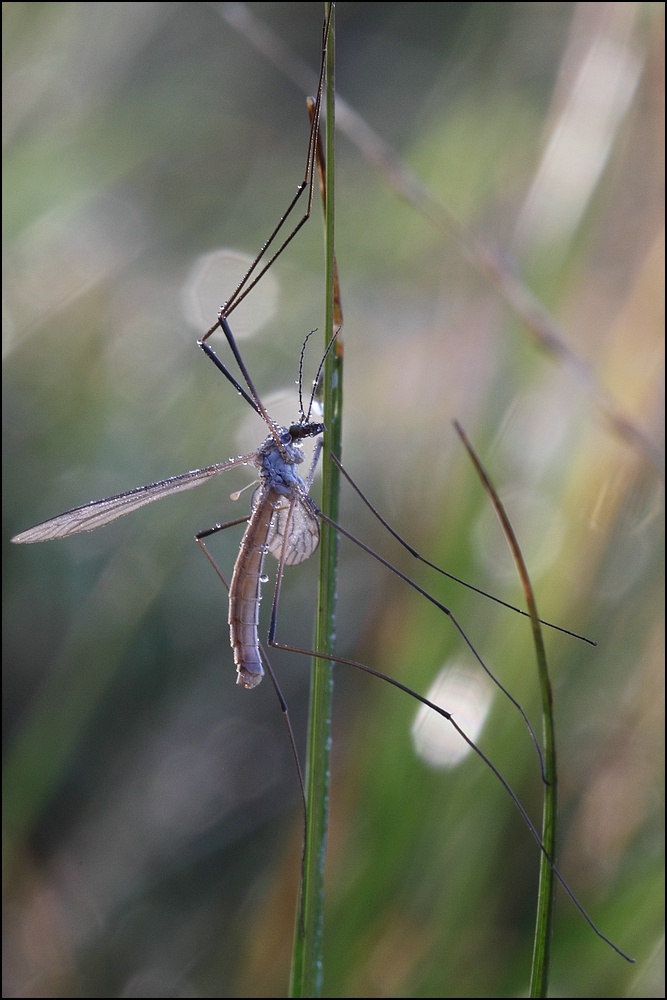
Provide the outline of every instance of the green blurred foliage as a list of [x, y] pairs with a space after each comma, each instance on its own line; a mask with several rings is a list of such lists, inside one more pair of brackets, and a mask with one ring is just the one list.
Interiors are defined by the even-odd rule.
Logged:
[[[244, 512], [226, 497], [250, 478], [235, 472], [211, 486], [148, 508], [97, 533], [34, 547], [4, 547], [6, 996], [281, 996], [286, 987], [299, 855], [298, 790], [282, 720], [268, 682], [251, 694], [234, 686], [223, 591], [191, 539], [195, 531]], [[389, 522], [431, 560], [512, 602], [520, 602], [508, 553], [450, 423], [462, 421], [505, 499], [526, 553], [542, 615], [597, 639], [595, 650], [553, 633], [548, 636], [560, 756], [560, 868], [601, 929], [639, 960], [631, 969], [598, 940], [565, 898], [556, 905], [552, 996], [660, 996], [662, 911], [662, 487], [644, 453], [615, 436], [594, 404], [595, 391], [537, 348], [523, 326], [459, 250], [391, 192], [344, 137], [338, 144], [337, 233], [346, 356], [344, 462]], [[273, 227], [301, 178], [308, 128], [302, 96], [206, 3], [5, 3], [4, 27], [4, 537], [77, 504], [238, 454], [246, 408], [200, 354], [183, 309], [183, 291], [197, 257], [223, 245], [254, 254]], [[338, 4], [338, 89], [471, 230], [530, 280], [602, 385], [652, 439], [662, 423], [663, 232], [662, 227], [663, 12], [661, 4]], [[507, 796], [477, 758], [447, 773], [426, 768], [411, 748], [411, 700], [340, 667], [337, 676], [325, 956], [326, 996], [517, 996], [527, 991], [539, 854]], [[466, 660], [462, 642], [442, 615], [346, 543], [341, 546], [339, 649], [425, 692], [445, 660]], [[539, 709], [529, 629], [509, 612], [417, 568], [350, 495], [343, 492], [343, 522], [452, 608], [478, 650], [537, 723]], [[314, 217], [273, 270], [281, 286], [277, 315], [241, 348], [261, 394], [293, 387], [301, 341], [323, 318], [321, 225]], [[540, 776], [528, 736], [510, 705], [498, 696], [479, 742], [538, 818]], [[320, 4], [249, 4], [313, 69], [319, 61]], [[278, 627], [283, 641], [309, 645], [315, 564], [287, 571]], [[303, 747], [308, 664], [276, 655], [275, 662]], [[240, 536], [230, 530], [213, 548], [229, 571]], [[575, 108], [586, 111], [574, 143], [558, 146]], [[606, 77], [585, 76], [603, 52]], [[584, 168], [598, 152], [600, 170], [587, 181]]]

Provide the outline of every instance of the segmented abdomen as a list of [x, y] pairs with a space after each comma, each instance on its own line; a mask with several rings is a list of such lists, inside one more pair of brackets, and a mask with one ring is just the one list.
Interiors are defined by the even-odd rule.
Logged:
[[258, 496], [247, 527], [244, 534], [234, 568], [229, 595], [229, 614], [230, 638], [238, 675], [237, 682], [249, 689], [258, 685], [264, 673], [259, 650], [258, 626], [263, 565], [274, 507], [284, 501], [278, 492], [270, 488]]

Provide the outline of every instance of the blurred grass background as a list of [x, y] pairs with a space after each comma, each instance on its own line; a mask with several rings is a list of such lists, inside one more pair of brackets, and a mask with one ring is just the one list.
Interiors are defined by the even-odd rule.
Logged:
[[[225, 595], [191, 538], [195, 531], [244, 513], [227, 495], [250, 479], [240, 471], [89, 535], [33, 547], [11, 547], [10, 535], [69, 507], [246, 451], [246, 408], [197, 350], [186, 301], [196, 261], [221, 246], [256, 253], [302, 176], [308, 127], [302, 95], [221, 18], [217, 3], [5, 3], [3, 7], [4, 99], [4, 746], [5, 996], [281, 996], [286, 987], [299, 855], [298, 793], [284, 727], [269, 683], [250, 694], [234, 685]], [[645, 452], [616, 437], [595, 408], [590, 389], [535, 346], [521, 322], [473, 267], [341, 139], [338, 146], [337, 241], [346, 341], [344, 462], [391, 524], [431, 560], [516, 603], [521, 601], [505, 542], [450, 425], [455, 415], [467, 429], [503, 496], [528, 559], [541, 614], [598, 640], [595, 651], [557, 634], [548, 635], [560, 756], [560, 868], [599, 926], [639, 961], [631, 969], [594, 937], [567, 899], [556, 904], [552, 996], [662, 996], [663, 886], [662, 481]], [[337, 88], [473, 232], [523, 277], [562, 324], [567, 342], [650, 440], [662, 445], [664, 9], [655, 3], [339, 3]], [[449, 771], [430, 770], [414, 753], [409, 732], [417, 707], [397, 692], [339, 667], [337, 677], [324, 977], [326, 996], [521, 996], [528, 980], [539, 854], [504, 792], [477, 758]], [[425, 691], [445, 661], [468, 665], [462, 643], [444, 617], [346, 543], [341, 546], [339, 650]], [[479, 651], [540, 725], [530, 630], [519, 618], [418, 568], [344, 490], [343, 522], [451, 606]], [[241, 347], [260, 394], [293, 389], [301, 341], [323, 318], [321, 224], [315, 217], [274, 269], [280, 291], [275, 315]], [[533, 750], [511, 706], [497, 697], [479, 741], [538, 818], [541, 786]], [[248, 7], [316, 70], [319, 59], [321, 4], [263, 3]], [[309, 645], [315, 561], [287, 572], [278, 628], [283, 641]], [[274, 657], [302, 746], [308, 667], [296, 657]], [[216, 556], [230, 570], [241, 533], [215, 539]]]

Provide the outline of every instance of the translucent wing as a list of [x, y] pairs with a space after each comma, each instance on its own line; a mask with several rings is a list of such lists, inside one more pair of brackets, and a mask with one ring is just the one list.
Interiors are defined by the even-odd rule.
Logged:
[[110, 497], [91, 502], [63, 513], [18, 534], [10, 540], [15, 543], [30, 543], [66, 537], [76, 533], [93, 530], [145, 505], [174, 493], [193, 488], [213, 477], [238, 465], [252, 463], [256, 456], [253, 454], [239, 457], [201, 469], [195, 470]]
[[[318, 547], [320, 534], [317, 517], [303, 498], [296, 496], [291, 501], [286, 498], [284, 504], [274, 511], [267, 540], [268, 550], [278, 561], [281, 557], [284, 537], [287, 528], [287, 541], [285, 549], [285, 565], [296, 565], [307, 559]], [[293, 511], [289, 517], [290, 505]]]

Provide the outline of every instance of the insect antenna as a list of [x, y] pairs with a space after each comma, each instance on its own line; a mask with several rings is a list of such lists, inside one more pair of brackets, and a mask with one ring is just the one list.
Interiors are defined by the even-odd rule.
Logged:
[[319, 365], [313, 383], [307, 414], [304, 421], [308, 424], [314, 403], [321, 389], [321, 384], [324, 367], [327, 357], [340, 332], [340, 326], [334, 333], [329, 342], [326, 348]]
[[[302, 344], [299, 361], [298, 388], [300, 418], [301, 422], [306, 423], [307, 418], [303, 408], [303, 399], [302, 395], [303, 381], [303, 370], [306, 346], [311, 336], [318, 331], [314, 329], [307, 335]], [[321, 366], [319, 367], [315, 382], [316, 383], [321, 370]], [[310, 413], [310, 405], [309, 407], [309, 415]]]

